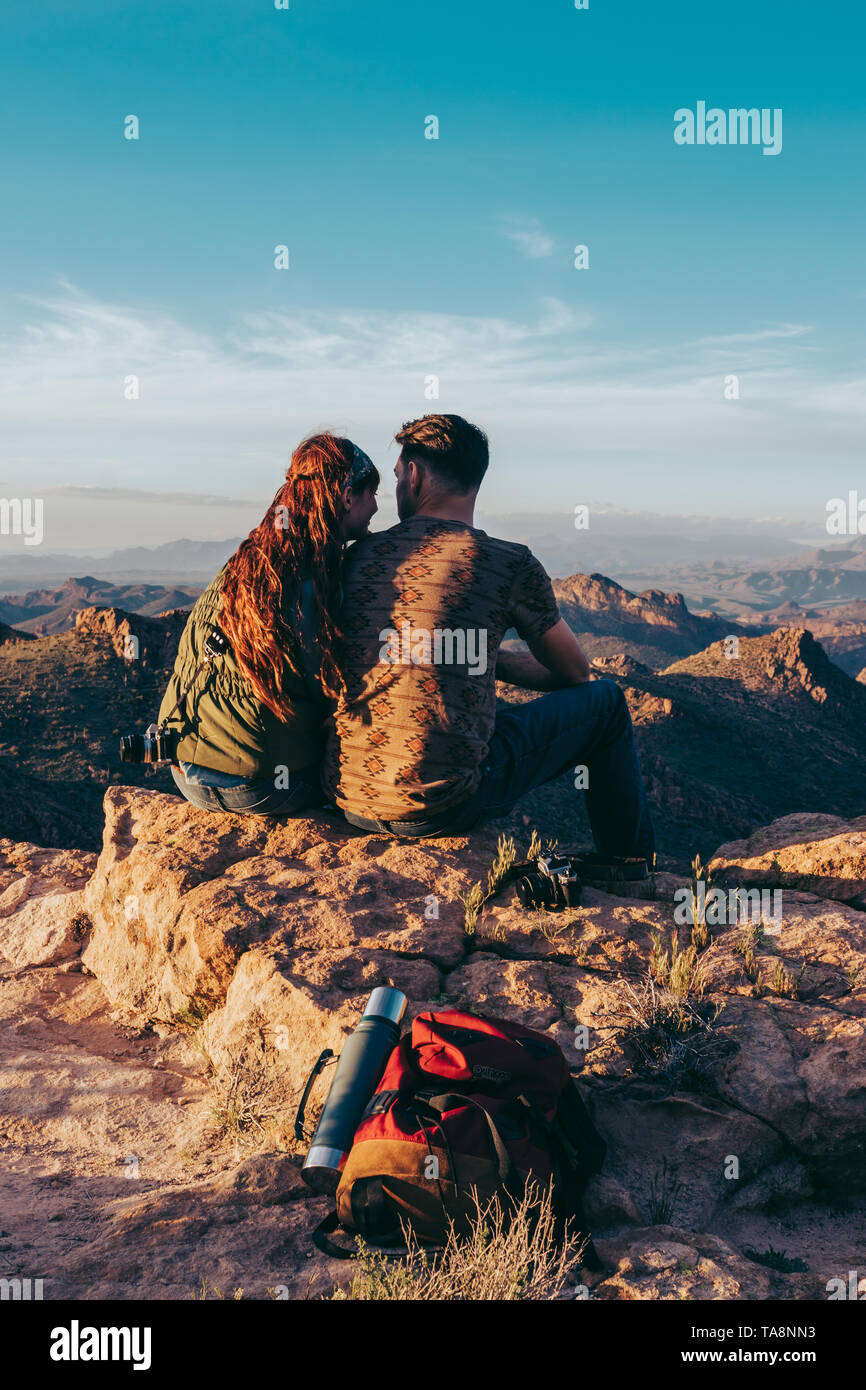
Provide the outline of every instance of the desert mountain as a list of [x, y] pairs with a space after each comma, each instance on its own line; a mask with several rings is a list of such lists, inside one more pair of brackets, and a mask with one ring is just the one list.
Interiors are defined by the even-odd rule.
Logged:
[[[807, 627], [820, 642], [831, 659], [847, 673], [855, 676], [866, 664], [866, 600], [850, 603], [827, 609], [808, 609], [798, 618], [792, 617], [793, 624]], [[763, 615], [765, 622], [770, 615]], [[785, 618], [779, 621], [789, 621]]]
[[137, 643], [135, 661], [141, 661], [145, 668], [170, 668], [173, 664], [179, 641], [189, 615], [189, 609], [174, 609], [160, 613], [156, 618], [149, 618], [141, 612], [130, 613], [118, 608], [86, 608], [75, 613], [74, 630], [80, 637], [90, 641], [96, 649], [104, 649], [108, 643], [115, 655], [125, 659], [130, 638]]
[[[0, 647], [0, 833], [46, 845], [93, 848], [100, 834], [102, 797], [106, 786], [118, 782], [172, 789], [168, 772], [119, 762], [119, 735], [144, 730], [158, 709], [185, 616], [173, 614], [159, 621], [115, 610], [85, 610], [74, 630]], [[140, 655], [137, 661], [125, 661], [121, 654], [128, 631], [139, 635]]]
[[785, 602], [794, 601], [802, 605], [835, 605], [866, 599], [866, 568], [831, 568], [803, 567], [791, 570], [753, 571], [720, 582], [711, 597], [717, 603], [719, 599], [726, 600], [734, 607], [738, 605], [760, 611]]
[[828, 568], [854, 570], [866, 570], [866, 535], [857, 535], [825, 547], [819, 547], [805, 552], [795, 553], [780, 561], [777, 568], [787, 570], [803, 567], [824, 569]]
[[672, 655], [683, 656], [700, 650], [721, 637], [747, 631], [729, 620], [711, 615], [697, 615], [689, 611], [682, 594], [650, 589], [636, 595], [601, 574], [576, 574], [567, 579], [554, 581], [554, 590], [563, 616], [593, 658], [624, 651], [651, 666], [666, 665]]
[[201, 590], [197, 587], [164, 586], [155, 584], [117, 585], [89, 576], [71, 578], [57, 588], [31, 591], [24, 594], [8, 594], [0, 596], [0, 620], [26, 632], [49, 635], [65, 631], [74, 626], [76, 613], [88, 607], [121, 608], [130, 612], [152, 615], [179, 608], [190, 608]]
[[789, 603], [805, 609], [818, 607], [823, 611], [866, 600], [866, 537], [858, 536], [838, 545], [818, 548], [778, 558], [769, 565], [743, 564], [742, 560], [727, 562], [719, 560], [656, 569], [651, 572], [627, 571], [621, 577], [629, 584], [645, 582], [647, 577], [658, 578], [667, 587], [674, 586], [682, 591], [691, 607], [698, 610], [706, 609], [735, 618], [767, 621]]

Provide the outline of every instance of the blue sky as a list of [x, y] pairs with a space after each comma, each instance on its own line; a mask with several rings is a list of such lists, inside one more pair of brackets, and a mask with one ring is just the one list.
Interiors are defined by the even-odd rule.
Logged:
[[[858, 4], [734, 3], [701, 7], [593, 0], [584, 12], [567, 0], [532, 3], [293, 0], [287, 12], [264, 0], [49, 4], [0, 12], [0, 115], [4, 203], [0, 219], [0, 494], [46, 496], [46, 545], [84, 547], [232, 534], [264, 509], [296, 438], [321, 425], [346, 429], [390, 471], [389, 438], [402, 419], [436, 408], [461, 411], [490, 431], [494, 462], [484, 491], [488, 511], [559, 510], [584, 502], [669, 513], [791, 517], [821, 526], [826, 499], [863, 484], [864, 368], [864, 18]], [[783, 108], [783, 153], [765, 158], [758, 147], [679, 147], [673, 143], [673, 111], [697, 104]], [[273, 247], [290, 246], [291, 270], [273, 269]], [[724, 376], [740, 376], [740, 400], [723, 400]], [[141, 400], [123, 400], [123, 379], [139, 375]], [[590, 269], [574, 270], [572, 247], [589, 245]], [[140, 117], [141, 139], [122, 138], [127, 114]], [[424, 117], [438, 115], [440, 139], [424, 140]], [[439, 376], [439, 402], [424, 397], [427, 375]], [[178, 500], [148, 504], [148, 490]]]

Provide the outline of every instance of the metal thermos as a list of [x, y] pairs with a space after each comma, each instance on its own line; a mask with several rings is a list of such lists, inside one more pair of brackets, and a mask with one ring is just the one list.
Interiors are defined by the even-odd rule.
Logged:
[[355, 1133], [365, 1109], [381, 1079], [388, 1057], [399, 1040], [401, 1022], [407, 1006], [407, 997], [395, 987], [383, 986], [373, 990], [359, 1024], [343, 1048], [330, 1090], [302, 1170], [302, 1178], [316, 1192], [333, 1194], [339, 1184], [341, 1167], [352, 1145]]

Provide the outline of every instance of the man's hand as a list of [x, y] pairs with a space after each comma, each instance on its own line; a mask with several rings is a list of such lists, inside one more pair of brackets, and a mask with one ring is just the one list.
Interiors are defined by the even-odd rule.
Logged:
[[561, 619], [540, 638], [529, 644], [530, 652], [499, 651], [497, 655], [496, 678], [521, 688], [545, 692], [584, 683], [590, 679], [590, 664], [576, 638], [564, 619]]

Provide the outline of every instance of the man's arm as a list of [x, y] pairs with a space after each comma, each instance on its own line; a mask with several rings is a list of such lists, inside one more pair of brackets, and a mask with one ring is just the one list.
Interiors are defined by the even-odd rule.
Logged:
[[586, 682], [590, 679], [590, 664], [576, 638], [564, 619], [560, 619], [539, 638], [529, 643], [530, 652], [516, 652], [500, 649], [497, 655], [496, 678], [518, 687], [542, 692], [564, 688]]

